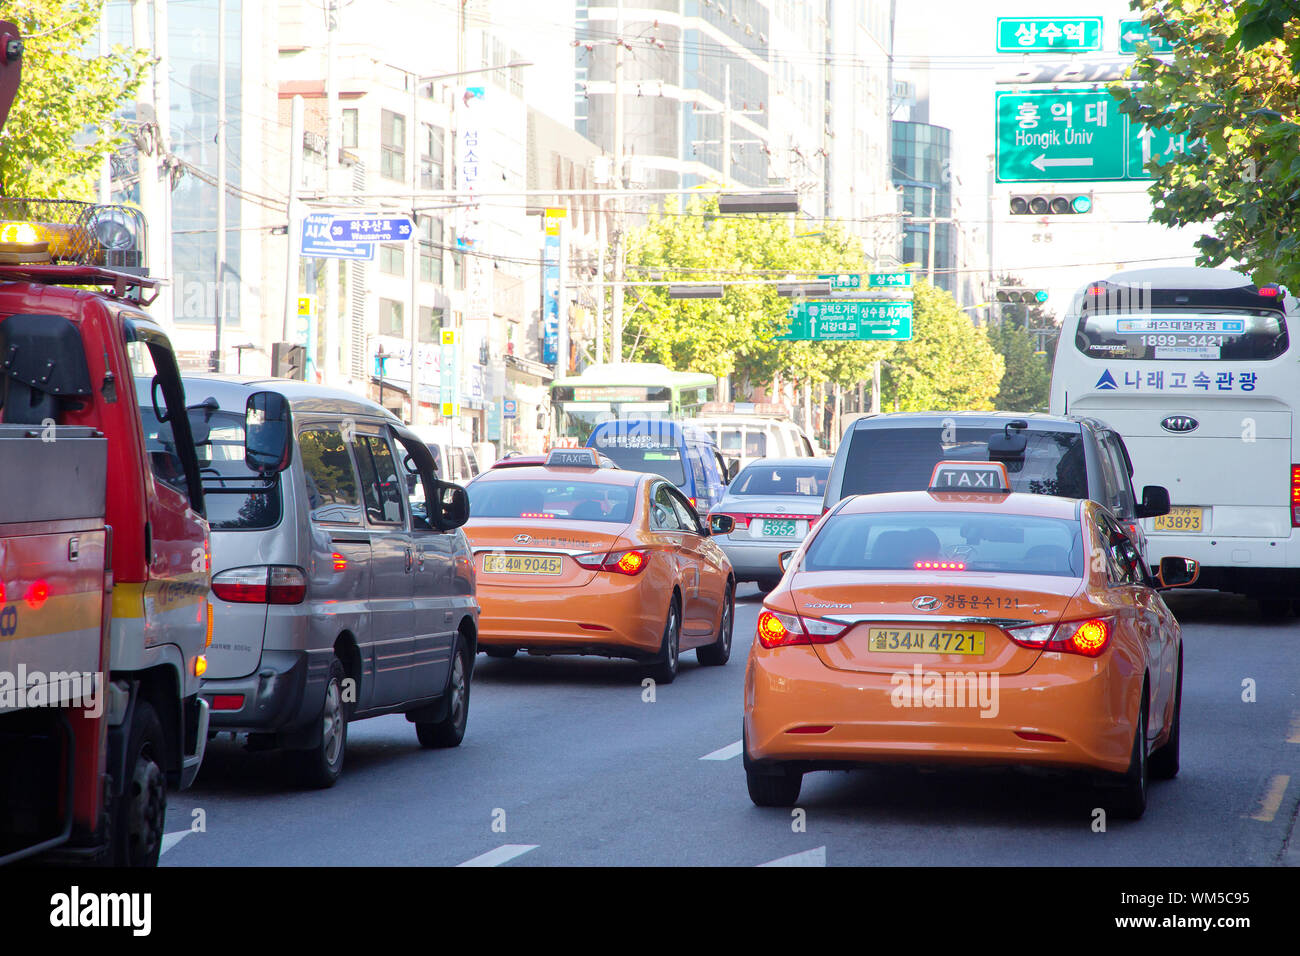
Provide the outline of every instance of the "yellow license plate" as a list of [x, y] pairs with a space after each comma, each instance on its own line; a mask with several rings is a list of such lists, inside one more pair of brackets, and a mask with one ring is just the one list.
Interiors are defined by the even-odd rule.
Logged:
[[927, 628], [897, 629], [872, 627], [869, 631], [870, 650], [874, 652], [932, 654], [956, 654], [976, 656], [985, 654], [985, 633], [980, 630], [951, 630]]
[[485, 573], [497, 573], [547, 575], [559, 575], [562, 571], [562, 557], [556, 556], [487, 554], [484, 558], [483, 569]]
[[1203, 530], [1204, 509], [1200, 507], [1179, 506], [1171, 508], [1169, 513], [1154, 518], [1153, 531], [1199, 532]]

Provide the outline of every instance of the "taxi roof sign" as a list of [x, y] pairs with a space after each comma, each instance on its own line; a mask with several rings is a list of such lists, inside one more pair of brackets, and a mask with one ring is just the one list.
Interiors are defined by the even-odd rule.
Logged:
[[596, 449], [592, 448], [553, 448], [548, 455], [544, 464], [548, 467], [564, 467], [599, 468], [601, 464]]
[[941, 461], [935, 466], [928, 491], [933, 492], [979, 492], [999, 494], [1007, 494], [1011, 492], [1008, 474], [1005, 465], [999, 462]]

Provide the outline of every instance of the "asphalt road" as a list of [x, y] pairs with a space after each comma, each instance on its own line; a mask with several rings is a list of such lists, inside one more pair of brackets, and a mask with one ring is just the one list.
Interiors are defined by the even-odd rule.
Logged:
[[[1300, 619], [1263, 622], [1250, 602], [1203, 591], [1171, 595], [1168, 601], [1183, 623], [1185, 644], [1182, 771], [1175, 781], [1153, 783], [1147, 814], [1137, 823], [1110, 819], [1105, 833], [1092, 830], [1096, 793], [1066, 778], [987, 770], [921, 772], [900, 768], [808, 774], [800, 798], [804, 829], [790, 810], [755, 808], [747, 795], [739, 751], [743, 670], [761, 599], [750, 584], [740, 589], [732, 661], [724, 668], [701, 667], [686, 653], [678, 679], [645, 702], [638, 665], [594, 658], [477, 658], [466, 739], [457, 750], [422, 751], [412, 725], [397, 715], [352, 724], [343, 778], [326, 792], [296, 789], [276, 753], [248, 754], [226, 737], [210, 743], [203, 771], [192, 790], [171, 796], [163, 865], [672, 865], [1018, 865], [1300, 865], [1300, 841], [1293, 837], [1300, 794]], [[1253, 681], [1254, 702], [1244, 701], [1245, 681]], [[198, 809], [206, 830], [193, 831]]]

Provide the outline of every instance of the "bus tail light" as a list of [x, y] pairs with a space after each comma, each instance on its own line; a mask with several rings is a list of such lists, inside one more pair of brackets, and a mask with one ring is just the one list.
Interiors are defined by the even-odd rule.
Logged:
[[1292, 527], [1300, 527], [1300, 465], [1293, 464], [1291, 470], [1291, 523]]

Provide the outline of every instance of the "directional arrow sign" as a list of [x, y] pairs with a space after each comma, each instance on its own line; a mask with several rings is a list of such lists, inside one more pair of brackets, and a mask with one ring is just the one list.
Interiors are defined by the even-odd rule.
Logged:
[[1120, 37], [1119, 52], [1127, 54], [1135, 53], [1138, 43], [1149, 43], [1152, 53], [1173, 53], [1173, 45], [1170, 41], [1162, 37], [1152, 35], [1149, 26], [1137, 19], [1121, 19], [1119, 23], [1120, 27]]
[[1030, 53], [1037, 52], [1084, 52], [1101, 50], [1103, 19], [1099, 17], [997, 17], [996, 50], [1001, 53], [1012, 52]]
[[400, 241], [409, 240], [414, 232], [414, 225], [409, 217], [366, 217], [349, 219], [335, 218], [330, 226], [330, 239], [336, 242], [355, 242]]
[[1198, 151], [1206, 146], [1204, 139], [1188, 140], [1186, 134], [1174, 134], [1165, 130], [1150, 127], [1140, 123], [1130, 123], [1127, 150], [1127, 178], [1136, 180], [1155, 178], [1144, 166], [1153, 158], [1163, 165], [1185, 153]]
[[797, 303], [787, 312], [791, 325], [785, 334], [777, 336], [777, 340], [910, 340], [912, 336], [913, 303], [909, 301], [883, 300], [813, 300]]
[[1125, 149], [1126, 117], [1119, 111], [1117, 101], [1105, 90], [1090, 90], [1017, 92], [999, 91], [995, 93], [996, 139], [996, 172], [998, 181], [1011, 183], [1104, 181], [1125, 179]]
[[302, 225], [302, 237], [301, 254], [305, 257], [362, 260], [370, 260], [374, 258], [375, 246], [371, 243], [350, 243], [336, 242], [331, 239], [331, 225], [334, 217], [327, 213], [315, 213], [305, 216]]

